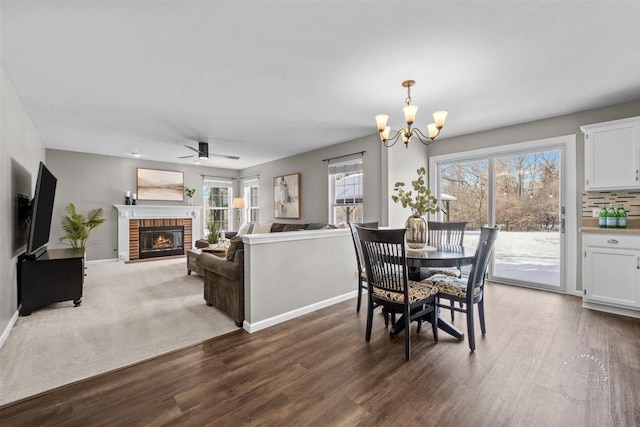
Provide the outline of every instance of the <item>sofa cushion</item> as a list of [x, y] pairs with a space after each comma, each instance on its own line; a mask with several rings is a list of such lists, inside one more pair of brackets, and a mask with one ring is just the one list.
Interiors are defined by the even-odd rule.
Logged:
[[306, 229], [308, 224], [285, 224], [282, 231], [285, 232], [291, 231], [304, 230]]
[[270, 233], [272, 228], [272, 223], [255, 223], [254, 226], [252, 233], [253, 234]]
[[204, 239], [198, 239], [197, 241], [196, 239], [195, 246], [197, 248], [207, 248], [209, 247], [209, 243], [208, 240]]
[[242, 240], [242, 236], [234, 236], [230, 241], [230, 245], [228, 249], [227, 250], [227, 260], [232, 261], [234, 260], [235, 254], [238, 250], [243, 250], [244, 248]]
[[237, 233], [237, 236], [241, 236], [246, 234], [250, 234], [250, 227], [253, 225], [251, 224], [246, 223], [241, 225]]
[[323, 229], [329, 224], [323, 223], [310, 223], [306, 228], [306, 230], [316, 230]]
[[274, 222], [272, 225], [271, 229], [271, 233], [278, 232], [282, 232], [285, 224], [283, 223], [278, 223]]

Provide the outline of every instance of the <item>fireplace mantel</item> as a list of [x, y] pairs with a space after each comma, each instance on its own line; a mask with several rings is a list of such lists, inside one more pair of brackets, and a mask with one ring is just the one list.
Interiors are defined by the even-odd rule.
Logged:
[[169, 218], [188, 218], [192, 219], [192, 244], [201, 237], [201, 219], [202, 206], [172, 206], [150, 205], [113, 205], [118, 211], [118, 259], [122, 261], [129, 261], [129, 221], [136, 219]]

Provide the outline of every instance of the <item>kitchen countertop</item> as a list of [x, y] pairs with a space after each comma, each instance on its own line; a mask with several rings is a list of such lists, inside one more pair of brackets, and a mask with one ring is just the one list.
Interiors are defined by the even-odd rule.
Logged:
[[587, 233], [592, 233], [613, 234], [636, 234], [640, 235], [640, 228], [603, 228], [587, 226], [580, 227], [580, 232]]
[[579, 230], [584, 233], [591, 233], [614, 234], [640, 234], [640, 219], [634, 218], [628, 218], [627, 222], [628, 228], [600, 228], [598, 225], [598, 218], [582, 218], [582, 225]]

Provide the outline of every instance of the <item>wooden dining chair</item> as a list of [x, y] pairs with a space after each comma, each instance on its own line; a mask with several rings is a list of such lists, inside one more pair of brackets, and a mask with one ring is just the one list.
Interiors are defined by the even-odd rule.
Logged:
[[367, 283], [366, 268], [365, 270], [364, 260], [356, 227], [360, 227], [372, 229], [378, 229], [378, 221], [373, 222], [357, 223], [358, 224], [350, 223], [349, 224], [356, 254], [357, 266], [358, 284], [357, 307], [357, 312], [359, 313], [361, 307], [361, 303], [363, 290], [368, 290]]
[[370, 342], [373, 318], [373, 311], [376, 306], [382, 306], [386, 313], [403, 315], [399, 321], [404, 322], [405, 344], [405, 360], [410, 360], [411, 354], [411, 322], [415, 320], [428, 320], [432, 325], [434, 338], [437, 342], [437, 314], [435, 308], [435, 297], [437, 293], [435, 286], [419, 282], [409, 281], [405, 242], [405, 229], [377, 230], [356, 227], [360, 242], [365, 263], [369, 290], [368, 295], [368, 307], [366, 331], [366, 341]]
[[[431, 246], [449, 245], [456, 246], [462, 246], [467, 222], [444, 222], [428, 221], [428, 240], [427, 244]], [[461, 277], [461, 272], [459, 268], [453, 267], [444, 267], [442, 268], [430, 268], [427, 272], [428, 275], [440, 274], [444, 274], [456, 277]]]
[[[423, 280], [422, 283], [434, 286], [439, 290], [436, 299], [436, 306], [466, 313], [467, 334], [471, 351], [475, 351], [474, 318], [473, 306], [477, 303], [481, 332], [485, 336], [486, 330], [484, 311], [484, 282], [489, 260], [498, 234], [498, 228], [482, 227], [479, 241], [472, 264], [471, 271], [468, 278], [458, 278], [442, 274], [438, 274]], [[443, 299], [447, 299], [451, 302], [458, 302], [462, 304], [460, 308], [449, 305], [443, 305], [439, 302]]]

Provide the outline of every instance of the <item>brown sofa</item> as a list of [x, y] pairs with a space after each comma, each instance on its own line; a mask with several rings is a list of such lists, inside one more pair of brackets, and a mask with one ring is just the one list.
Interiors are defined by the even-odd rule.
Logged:
[[197, 257], [196, 263], [204, 272], [204, 298], [208, 306], [213, 306], [227, 314], [234, 320], [237, 326], [241, 327], [244, 320], [244, 248], [241, 235], [233, 238], [225, 258], [204, 252]]
[[[242, 327], [244, 319], [244, 305], [245, 301], [244, 288], [244, 246], [240, 235], [231, 239], [231, 243], [225, 259], [209, 253], [204, 252], [197, 257], [196, 263], [204, 272], [204, 298], [207, 305], [216, 307], [231, 317], [239, 327]], [[271, 232], [282, 232], [300, 230], [315, 230], [330, 227], [325, 224], [316, 223], [308, 224], [294, 224], [272, 223]]]

